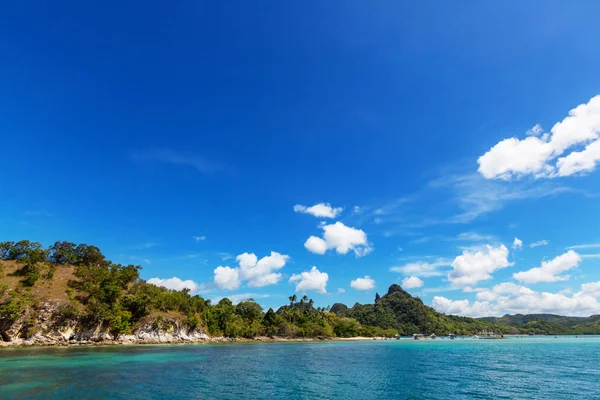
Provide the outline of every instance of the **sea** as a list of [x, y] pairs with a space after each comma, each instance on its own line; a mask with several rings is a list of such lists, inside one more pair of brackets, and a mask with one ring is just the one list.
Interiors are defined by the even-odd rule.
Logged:
[[296, 342], [229, 344], [158, 345], [34, 348], [0, 348], [0, 399], [445, 399], [542, 399], [563, 400], [600, 399], [600, 336], [557, 336], [531, 337], [526, 336], [495, 340], [458, 339]]

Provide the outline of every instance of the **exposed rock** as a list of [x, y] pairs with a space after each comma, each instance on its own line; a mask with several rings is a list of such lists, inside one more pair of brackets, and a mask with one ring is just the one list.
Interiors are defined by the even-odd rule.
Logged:
[[0, 346], [40, 346], [63, 345], [114, 344], [147, 344], [170, 343], [190, 343], [226, 340], [223, 338], [210, 338], [203, 329], [191, 329], [178, 320], [171, 318], [161, 318], [160, 323], [146, 321], [136, 326], [131, 334], [125, 334], [115, 338], [103, 324], [92, 326], [86, 326], [78, 320], [61, 321], [59, 312], [60, 304], [50, 302], [46, 302], [37, 309], [24, 314], [11, 324], [0, 331]]

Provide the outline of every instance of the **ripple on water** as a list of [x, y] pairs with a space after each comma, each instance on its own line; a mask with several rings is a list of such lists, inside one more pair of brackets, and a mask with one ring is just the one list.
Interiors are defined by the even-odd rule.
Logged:
[[245, 345], [145, 346], [72, 349], [14, 349], [0, 351], [0, 398], [23, 399], [27, 398], [52, 399], [67, 398], [170, 399], [266, 399], [275, 398], [298, 399], [543, 399], [600, 399], [600, 337], [580, 339], [569, 338], [508, 339], [504, 341], [443, 340], [433, 341], [384, 341], [308, 343], [277, 343]]

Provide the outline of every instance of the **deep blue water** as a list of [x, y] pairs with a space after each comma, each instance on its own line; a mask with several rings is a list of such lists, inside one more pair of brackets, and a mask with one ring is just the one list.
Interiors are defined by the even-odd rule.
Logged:
[[526, 338], [499, 340], [372, 341], [360, 342], [282, 343], [215, 345], [122, 346], [82, 348], [0, 349], [0, 399], [65, 399], [69, 398], [106, 399], [263, 399], [275, 398], [296, 399], [479, 399], [600, 399], [600, 337], [560, 337]]

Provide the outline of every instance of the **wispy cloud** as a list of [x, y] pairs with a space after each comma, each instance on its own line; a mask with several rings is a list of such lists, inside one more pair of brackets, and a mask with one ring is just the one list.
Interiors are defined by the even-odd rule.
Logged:
[[543, 246], [549, 245], [547, 240], [540, 240], [529, 244], [529, 247], [532, 248]]
[[193, 239], [198, 243], [202, 241], [206, 240], [206, 236], [202, 235], [204, 236], [192, 236]]
[[38, 210], [31, 210], [23, 212], [23, 215], [34, 217], [51, 217], [55, 216], [51, 213], [46, 211]]
[[231, 254], [227, 252], [218, 252], [217, 255], [222, 261], [226, 261], [234, 258], [234, 255]]
[[456, 236], [457, 237], [450, 238], [450, 240], [462, 241], [479, 242], [483, 242], [483, 241], [487, 242], [491, 241], [496, 240], [495, 236], [491, 235], [482, 234], [475, 232], [463, 232]]
[[154, 149], [150, 150], [135, 151], [132, 155], [132, 157], [137, 160], [144, 161], [154, 161], [178, 165], [190, 167], [195, 169], [200, 172], [205, 174], [217, 172], [225, 169], [226, 168], [222, 165], [197, 155], [185, 154], [169, 149]]
[[574, 192], [571, 188], [555, 184], [551, 182], [515, 182], [509, 183], [501, 181], [493, 181], [487, 180], [477, 173], [462, 175], [447, 175], [441, 178], [429, 182], [429, 186], [434, 189], [447, 190], [451, 192], [453, 200], [462, 211], [447, 218], [426, 220], [425, 223], [430, 225], [444, 223], [468, 223], [483, 215], [498, 211], [510, 203], [519, 200], [531, 199], [555, 196], [567, 192]]
[[452, 264], [452, 259], [439, 258], [432, 262], [421, 261], [413, 262], [399, 266], [394, 266], [390, 268], [390, 272], [398, 272], [408, 276], [426, 277], [441, 276], [445, 275], [447, 271], [440, 270], [443, 267], [450, 267]]
[[580, 254], [580, 257], [583, 259], [600, 259], [600, 254]]
[[576, 245], [568, 247], [568, 249], [585, 249], [600, 248], [600, 243], [593, 243], [589, 244], [584, 244]]
[[146, 241], [148, 242], [139, 243], [132, 246], [131, 247], [132, 249], [141, 250], [146, 250], [157, 246], [157, 243], [150, 241]]

